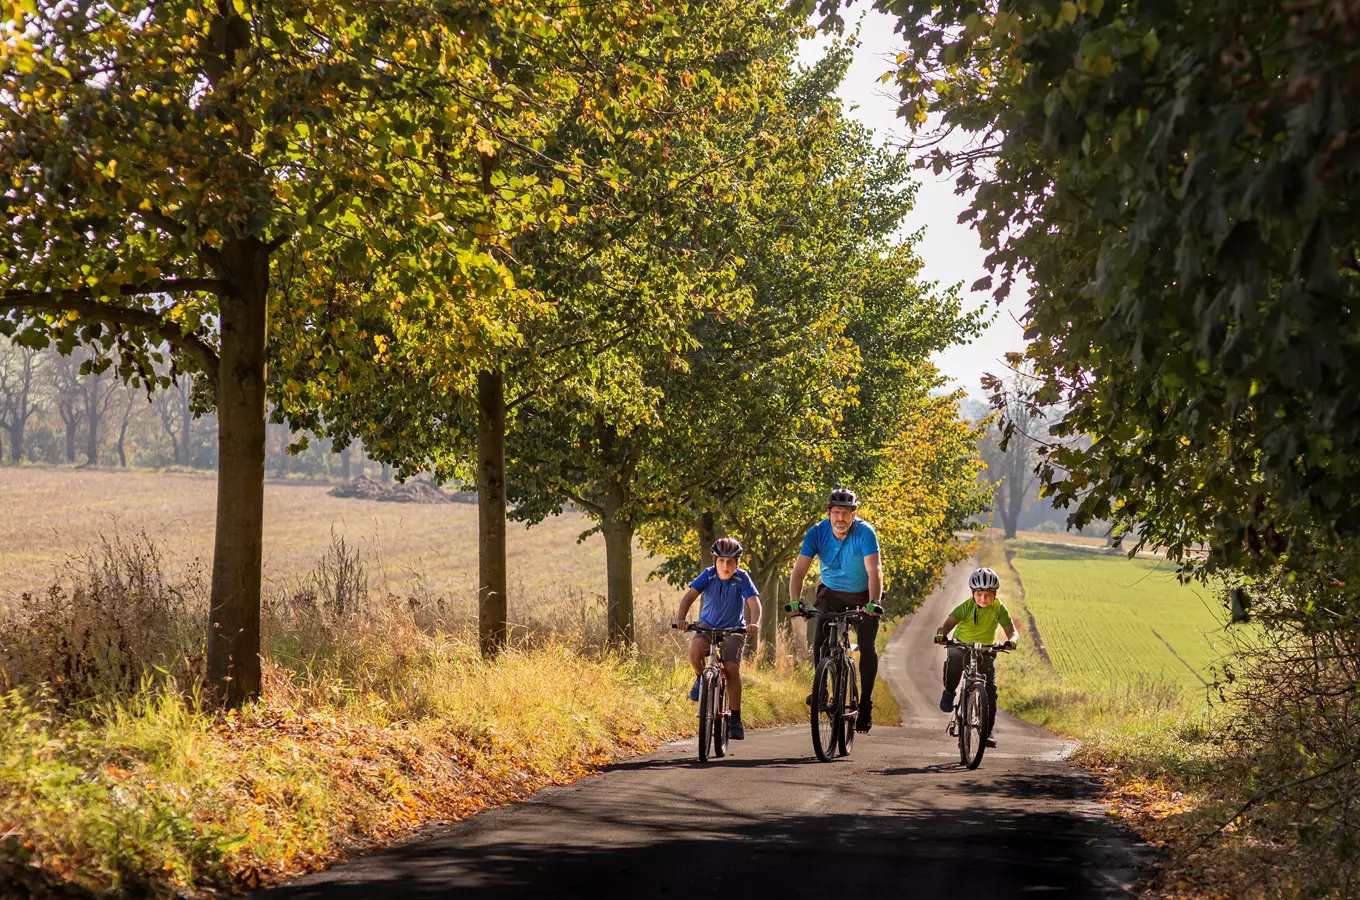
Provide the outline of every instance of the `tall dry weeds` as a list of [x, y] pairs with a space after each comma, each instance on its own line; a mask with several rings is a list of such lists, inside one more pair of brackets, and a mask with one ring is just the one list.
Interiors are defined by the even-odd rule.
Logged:
[[54, 584], [41, 594], [23, 593], [17, 602], [0, 606], [0, 687], [6, 689], [43, 687], [59, 706], [131, 693], [148, 680], [171, 679], [192, 684], [203, 668], [202, 610], [207, 609], [202, 568], [191, 566], [182, 577], [169, 578], [163, 552], [144, 532], [126, 536], [103, 537], [99, 546], [72, 563], [74, 587]]

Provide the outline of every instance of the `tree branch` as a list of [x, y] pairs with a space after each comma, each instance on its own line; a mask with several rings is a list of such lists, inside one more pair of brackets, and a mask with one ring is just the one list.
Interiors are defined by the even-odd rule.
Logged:
[[[21, 310], [58, 313], [74, 313], [78, 316], [124, 328], [141, 329], [168, 343], [194, 360], [209, 378], [216, 380], [219, 363], [218, 350], [200, 334], [185, 331], [178, 325], [166, 319], [163, 313], [144, 308], [126, 307], [95, 299], [90, 290], [48, 291], [11, 291], [0, 292], [0, 311]], [[150, 294], [193, 291], [223, 294], [225, 286], [218, 280], [185, 278], [153, 281], [122, 288], [120, 296], [138, 296]]]

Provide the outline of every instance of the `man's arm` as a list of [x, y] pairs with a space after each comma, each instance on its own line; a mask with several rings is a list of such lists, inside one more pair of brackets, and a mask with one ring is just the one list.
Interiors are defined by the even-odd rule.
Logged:
[[882, 583], [882, 572], [881, 557], [879, 553], [874, 553], [863, 557], [867, 573], [869, 598], [871, 602], [881, 605], [883, 588]]
[[691, 587], [682, 597], [679, 604], [676, 621], [677, 627], [684, 631], [688, 611], [695, 599], [699, 598], [699, 592]]
[[812, 562], [811, 557], [800, 553], [795, 561], [790, 578], [789, 589], [790, 602], [795, 602], [801, 597], [804, 581]]
[[747, 616], [747, 634], [758, 634], [759, 632], [762, 610], [759, 593], [746, 598]]
[[942, 643], [945, 636], [957, 626], [958, 622], [952, 614], [947, 617], [945, 621], [937, 631], [936, 638], [936, 643]]

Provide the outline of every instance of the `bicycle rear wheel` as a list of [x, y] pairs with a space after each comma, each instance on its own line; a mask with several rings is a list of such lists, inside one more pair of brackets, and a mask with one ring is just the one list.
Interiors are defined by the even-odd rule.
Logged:
[[985, 749], [985, 739], [989, 705], [985, 690], [981, 684], [969, 684], [965, 694], [966, 705], [960, 746], [962, 763], [969, 769], [975, 769], [980, 765]]
[[712, 671], [706, 669], [701, 676], [700, 698], [698, 706], [698, 720], [699, 732], [698, 737], [699, 759], [702, 763], [708, 761], [713, 741], [713, 726], [714, 718], [713, 711], [716, 698], [714, 688], [715, 677]]
[[853, 659], [848, 659], [846, 665], [842, 667], [842, 688], [839, 693], [842, 699], [840, 721], [840, 736], [839, 741], [840, 755], [849, 756], [855, 737], [855, 728], [858, 712], [858, 674], [857, 667]]
[[814, 679], [811, 712], [811, 727], [814, 751], [820, 761], [830, 761], [836, 753], [837, 747], [839, 711], [836, 678], [837, 667], [834, 660], [828, 657], [818, 664]]
[[713, 755], [717, 758], [722, 758], [727, 754], [730, 732], [730, 717], [728, 713], [725, 681], [720, 678], [715, 678], [715, 691], [717, 699], [714, 705], [713, 716]]

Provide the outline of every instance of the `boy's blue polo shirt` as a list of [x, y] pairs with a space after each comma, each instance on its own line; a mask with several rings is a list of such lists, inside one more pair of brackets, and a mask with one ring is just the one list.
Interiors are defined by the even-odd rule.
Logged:
[[810, 529], [805, 536], [800, 552], [804, 556], [815, 557], [820, 560], [821, 581], [827, 588], [838, 591], [856, 593], [868, 591], [868, 577], [863, 558], [880, 552], [879, 542], [872, 526], [862, 519], [855, 519], [845, 540], [836, 539], [830, 518], [826, 518]]
[[731, 579], [724, 581], [718, 576], [716, 566], [705, 569], [689, 586], [702, 594], [702, 602], [699, 621], [714, 628], [737, 628], [746, 626], [745, 611], [745, 600], [759, 594], [746, 569], [738, 568]]

